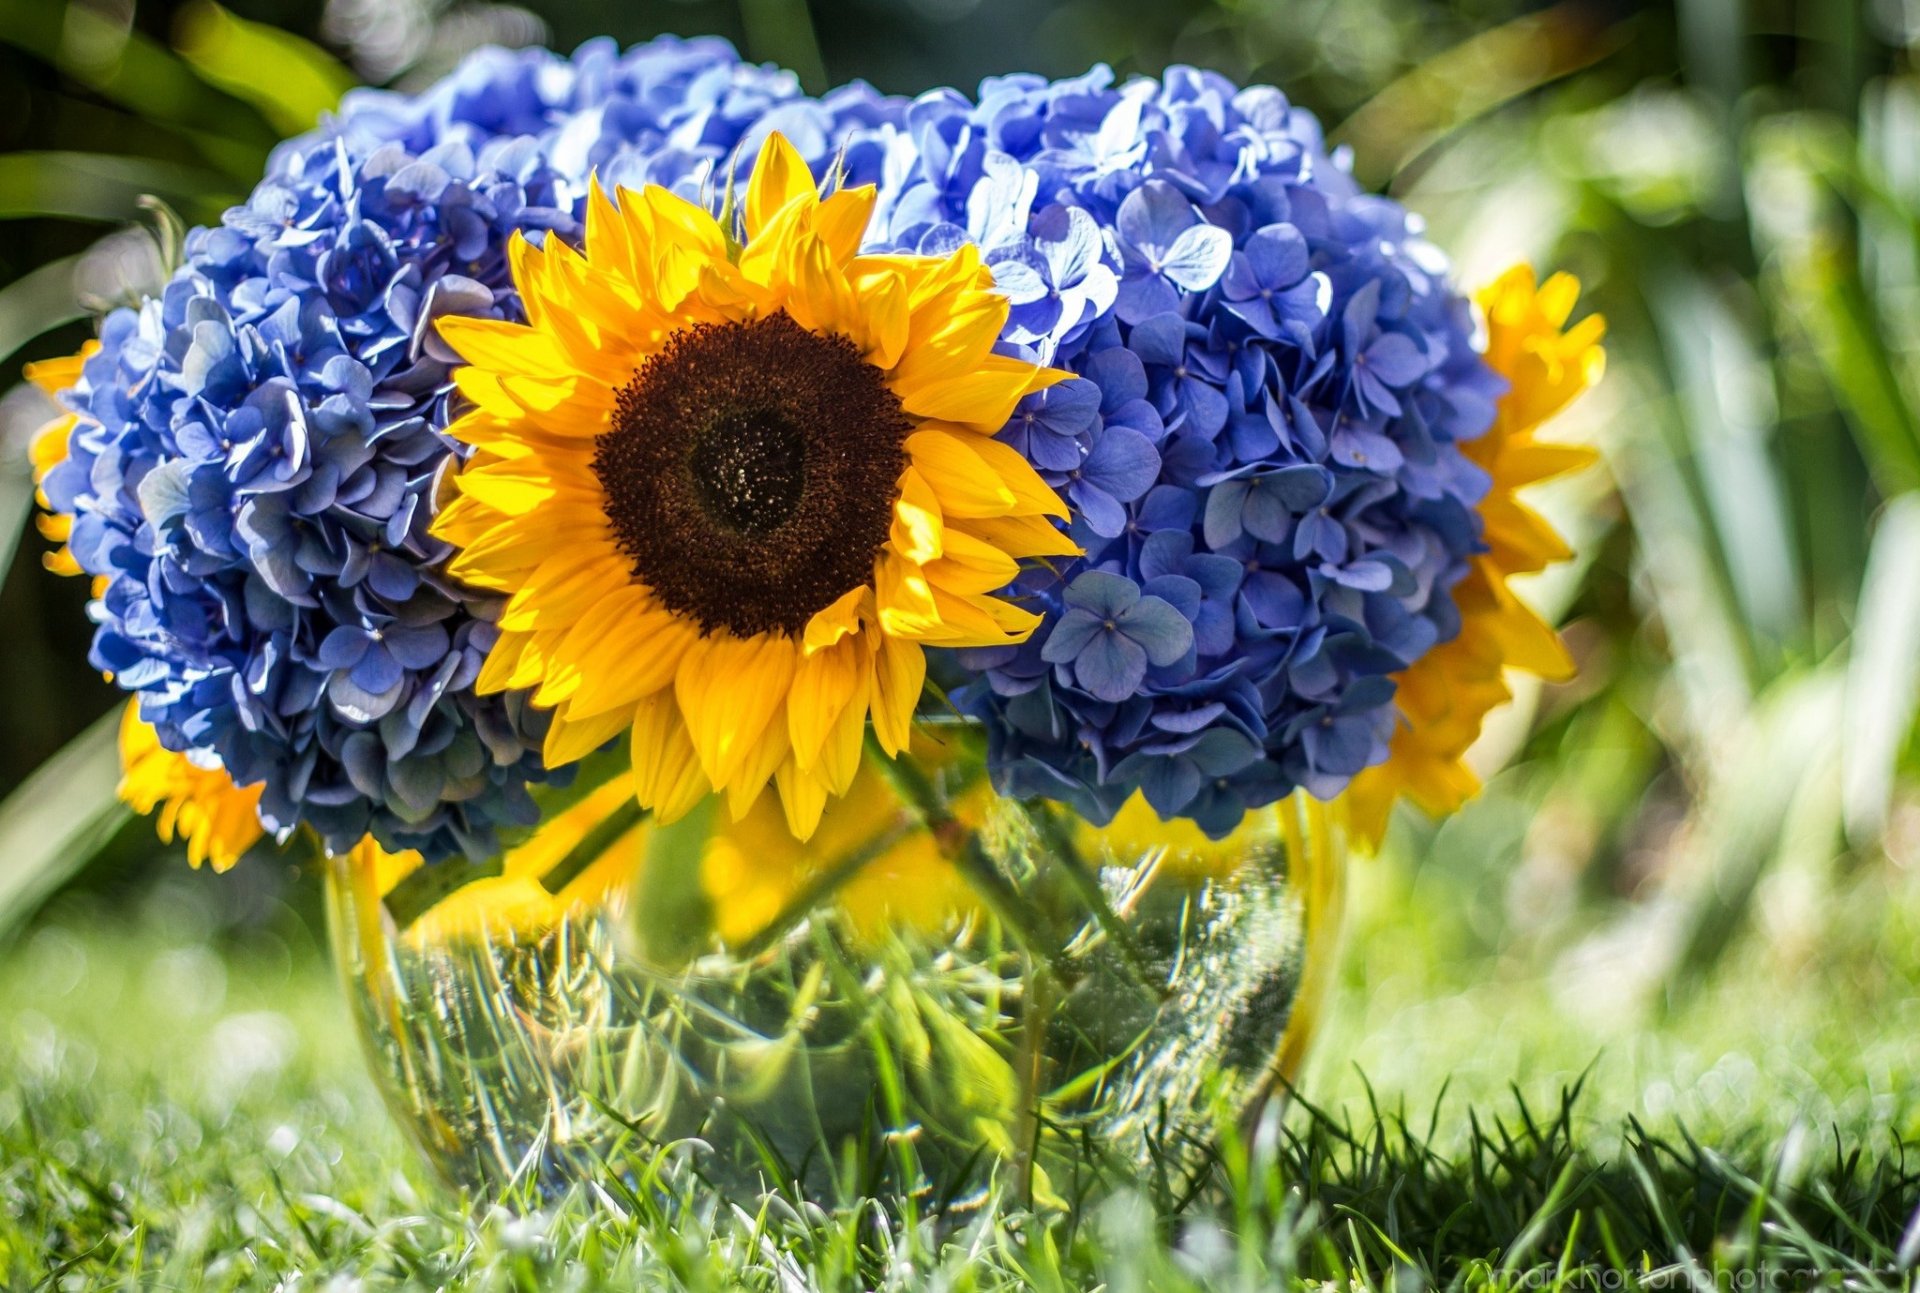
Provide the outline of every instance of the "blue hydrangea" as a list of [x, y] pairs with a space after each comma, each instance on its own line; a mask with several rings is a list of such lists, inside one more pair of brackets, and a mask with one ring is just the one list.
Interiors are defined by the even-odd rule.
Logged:
[[71, 548], [88, 573], [105, 578], [92, 661], [133, 694], [168, 749], [215, 753], [240, 784], [264, 783], [262, 818], [277, 833], [307, 823], [337, 850], [372, 832], [383, 844], [441, 855], [491, 852], [501, 825], [531, 822], [542, 719], [521, 697], [477, 697], [471, 688], [494, 635], [495, 604], [440, 574], [445, 549], [426, 533], [435, 488], [454, 448], [445, 436], [452, 356], [437, 339], [431, 321], [447, 312], [511, 317], [518, 310], [504, 253], [513, 232], [576, 238], [590, 171], [613, 184], [662, 183], [692, 195], [772, 129], [784, 130], [818, 166], [838, 153], [855, 181], [878, 179], [903, 105], [855, 85], [819, 101], [803, 99], [791, 74], [742, 64], [724, 42], [663, 39], [623, 54], [603, 40], [564, 59], [543, 51], [484, 51], [420, 96], [357, 90], [322, 128], [281, 146], [248, 203], [187, 238], [185, 263], [157, 300], [109, 316], [72, 404], [85, 415], [46, 491], [56, 508], [76, 515]]
[[1448, 282], [1446, 264], [1401, 205], [1361, 191], [1310, 115], [1270, 87], [1245, 88], [1189, 67], [1119, 85], [1105, 67], [1066, 81], [1016, 76], [985, 81], [975, 103], [948, 91], [917, 99], [888, 152], [881, 243], [930, 253], [974, 241], [1013, 302], [1004, 348], [1081, 375], [1027, 401], [1002, 435], [1069, 499], [1084, 558], [1028, 572], [1020, 587], [1046, 621], [1023, 647], [962, 653], [961, 701], [987, 720], [996, 785], [1006, 794], [1058, 797], [1100, 822], [1138, 789], [1163, 817], [1188, 816], [1216, 835], [1295, 788], [1331, 798], [1360, 770], [1384, 759], [1394, 725], [1393, 675], [1459, 629], [1451, 591], [1482, 542], [1475, 506], [1489, 484], [1458, 447], [1490, 426], [1501, 383], [1474, 350], [1470, 306]]

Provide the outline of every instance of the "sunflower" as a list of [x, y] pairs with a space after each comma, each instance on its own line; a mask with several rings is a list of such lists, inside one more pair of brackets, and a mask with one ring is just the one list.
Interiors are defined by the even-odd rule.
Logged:
[[208, 863], [218, 873], [229, 869], [265, 834], [257, 812], [262, 786], [238, 787], [219, 765], [201, 766], [188, 756], [163, 748], [152, 726], [139, 717], [137, 702], [129, 702], [123, 712], [119, 735], [122, 770], [118, 796], [142, 816], [158, 811], [157, 832], [164, 843], [178, 838], [186, 844], [190, 863], [196, 868]]
[[1537, 285], [1531, 268], [1518, 265], [1477, 295], [1488, 324], [1487, 362], [1510, 383], [1488, 433], [1462, 445], [1465, 455], [1490, 475], [1491, 487], [1480, 507], [1486, 545], [1453, 593], [1462, 619], [1459, 635], [1431, 650], [1400, 676], [1396, 699], [1401, 719], [1387, 761], [1356, 776], [1345, 798], [1356, 836], [1377, 846], [1394, 800], [1403, 795], [1434, 816], [1451, 812], [1477, 791], [1480, 782], [1464, 760], [1488, 713], [1511, 698], [1503, 672], [1512, 667], [1558, 682], [1573, 675], [1573, 663], [1554, 629], [1516, 597], [1508, 580], [1569, 558], [1571, 551], [1552, 526], [1517, 497], [1524, 487], [1589, 466], [1596, 458], [1589, 447], [1538, 440], [1539, 429], [1602, 376], [1604, 320], [1592, 315], [1567, 328], [1580, 288], [1574, 277], [1560, 273]]
[[[76, 414], [64, 410], [34, 433], [29, 448], [37, 502], [42, 510], [35, 522], [43, 537], [58, 546], [42, 558], [47, 568], [57, 574], [76, 575], [83, 572], [66, 546], [72, 527], [72, 517], [50, 512], [48, 498], [40, 487], [47, 474], [67, 459], [69, 438], [79, 419]], [[98, 341], [89, 341], [75, 355], [24, 365], [24, 375], [52, 401], [79, 382], [84, 364], [99, 348]]]
[[923, 648], [1015, 645], [1030, 636], [1039, 618], [1001, 596], [1025, 559], [1077, 551], [1055, 524], [1067, 508], [1017, 452], [994, 438], [1023, 396], [1068, 376], [994, 352], [1009, 306], [972, 246], [943, 257], [858, 253], [877, 196], [870, 186], [819, 196], [816, 180], [784, 137], [765, 143], [745, 194], [740, 229], [660, 187], [609, 194], [591, 183], [584, 248], [516, 239], [509, 258], [527, 322], [443, 318], [440, 333], [468, 362], [455, 379], [471, 408], [449, 431], [474, 449], [433, 529], [456, 549], [449, 568], [458, 579], [509, 595], [479, 690], [527, 689], [553, 715], [544, 751], [548, 766], [567, 764], [622, 733], [630, 733], [636, 797], [662, 821], [674, 820], [711, 792], [724, 790], [736, 821], [774, 781], [793, 836], [811, 836], [828, 800], [853, 785], [867, 722], [889, 756], [903, 750], [925, 677]]

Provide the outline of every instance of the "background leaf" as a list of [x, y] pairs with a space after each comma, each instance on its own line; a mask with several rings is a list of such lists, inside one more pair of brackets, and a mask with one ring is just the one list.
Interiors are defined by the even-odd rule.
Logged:
[[[47, 263], [0, 289], [0, 365], [9, 360], [30, 341], [48, 331], [84, 317], [85, 313], [76, 296], [74, 278], [82, 257], [74, 255]], [[6, 569], [7, 563], [0, 559], [0, 571]]]
[[0, 220], [31, 216], [53, 216], [100, 222], [125, 222], [138, 218], [142, 196], [154, 195], [192, 211], [219, 210], [239, 196], [226, 190], [220, 177], [194, 167], [144, 158], [93, 153], [55, 152], [20, 152], [0, 157]]
[[1845, 719], [1846, 739], [1842, 745], [1845, 816], [1849, 836], [1857, 845], [1874, 841], [1884, 829], [1896, 790], [1898, 763], [1920, 705], [1920, 494], [1907, 494], [1893, 500], [1879, 519], [1859, 601], [1852, 659], [1848, 668]]
[[116, 796], [119, 774], [117, 733], [120, 716], [116, 710], [100, 718], [0, 803], [0, 934], [5, 934], [66, 879], [82, 869], [133, 815]]
[[290, 134], [312, 128], [324, 112], [331, 111], [354, 81], [350, 72], [318, 47], [287, 32], [238, 17], [211, 0], [201, 0], [183, 10], [175, 22], [178, 53], [209, 83], [253, 105], [280, 131]]

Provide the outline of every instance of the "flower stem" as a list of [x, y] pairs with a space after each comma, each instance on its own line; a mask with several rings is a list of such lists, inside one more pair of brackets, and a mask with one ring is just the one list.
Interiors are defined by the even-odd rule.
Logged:
[[902, 798], [917, 810], [944, 856], [967, 879], [990, 910], [1008, 926], [1027, 949], [1043, 958], [1066, 983], [1074, 980], [1064, 963], [1062, 941], [1001, 873], [986, 852], [977, 832], [958, 820], [921, 769], [910, 757], [890, 757], [870, 731], [867, 745], [876, 768]]
[[1018, 1104], [1013, 1132], [1015, 1184], [1015, 1197], [1026, 1206], [1032, 1206], [1036, 1161], [1039, 1154], [1044, 1116], [1042, 1106], [1047, 1070], [1044, 1045], [1055, 1003], [1053, 977], [1045, 964], [1031, 964], [1028, 971], [1023, 998], [1022, 1024], [1017, 1063]]
[[824, 901], [867, 866], [897, 845], [915, 829], [915, 821], [901, 817], [857, 846], [809, 881], [764, 928], [733, 950], [740, 959], [750, 960], [769, 949]]
[[585, 835], [581, 841], [540, 878], [541, 885], [549, 894], [558, 894], [570, 883], [604, 856], [621, 837], [648, 818], [651, 814], [630, 797], [626, 797]]
[[1164, 983], [1156, 982], [1148, 968], [1130, 927], [1112, 907], [1096, 873], [1083, 857], [1073, 839], [1070, 829], [1051, 805], [1040, 803], [1031, 813], [1036, 829], [1077, 897], [1089, 909], [1134, 979], [1154, 997], [1164, 1001], [1168, 994]]
[[504, 868], [504, 857], [496, 856], [481, 863], [460, 857], [419, 866], [401, 879], [381, 899], [399, 932], [405, 932], [423, 915], [459, 889], [477, 881], [501, 876]]

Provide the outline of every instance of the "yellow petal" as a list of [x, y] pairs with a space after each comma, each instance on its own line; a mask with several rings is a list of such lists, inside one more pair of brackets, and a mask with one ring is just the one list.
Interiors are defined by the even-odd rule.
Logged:
[[648, 240], [644, 216], [645, 206], [628, 194], [617, 207], [601, 184], [597, 172], [590, 174], [584, 241], [588, 259], [596, 268], [611, 271], [631, 280], [636, 266], [641, 262], [641, 249]]
[[806, 231], [805, 210], [800, 203], [792, 203], [779, 210], [741, 250], [737, 262], [738, 272], [747, 283], [774, 292], [775, 300], [783, 293], [789, 280], [792, 245]]
[[1530, 484], [1586, 469], [1599, 461], [1599, 453], [1589, 446], [1563, 443], [1539, 442], [1527, 442], [1508, 446], [1499, 458], [1502, 478], [1513, 484]]
[[979, 538], [1014, 558], [1080, 555], [1081, 549], [1066, 533], [1044, 516], [977, 517], [953, 521], [948, 527], [949, 532], [958, 530]]
[[944, 555], [924, 563], [927, 579], [938, 587], [957, 594], [968, 595], [991, 593], [1007, 587], [1019, 573], [1019, 563], [1002, 550], [957, 528], [948, 535]]
[[523, 652], [531, 643], [532, 634], [502, 632], [489, 652], [475, 684], [476, 691], [483, 695], [505, 690], [512, 685], [511, 680], [519, 668]]
[[[912, 316], [910, 348], [890, 375], [890, 385], [903, 394], [973, 373], [988, 358], [1005, 325], [1009, 309], [1008, 300], [997, 292], [968, 292], [955, 299], [941, 298], [926, 305]], [[1022, 379], [1030, 379], [1035, 367], [1018, 361], [1009, 361], [1020, 365]], [[1021, 385], [1018, 392], [1023, 395], [1028, 387]]]
[[862, 586], [851, 590], [812, 616], [806, 627], [803, 639], [803, 651], [809, 655], [832, 646], [847, 636], [859, 633], [874, 613], [871, 588]]
[[851, 289], [841, 268], [834, 262], [830, 249], [820, 238], [810, 233], [802, 235], [793, 242], [787, 273], [790, 289], [784, 306], [795, 321], [810, 331], [849, 336], [864, 350], [867, 343], [866, 330]]
[[739, 821], [760, 797], [780, 765], [788, 759], [791, 750], [784, 714], [776, 713], [772, 720], [767, 723], [756, 745], [725, 786], [729, 814], [732, 820]]
[[872, 718], [876, 737], [890, 757], [907, 748], [911, 736], [912, 719], [924, 685], [926, 671], [924, 653], [919, 644], [883, 635], [876, 661], [875, 684], [872, 705]]
[[826, 783], [814, 775], [801, 771], [790, 758], [776, 772], [775, 779], [789, 831], [794, 839], [803, 841], [811, 838], [819, 826], [829, 795]]
[[464, 514], [448, 508], [436, 520], [433, 533], [457, 545], [458, 553], [448, 564], [450, 574], [479, 583], [488, 575], [508, 571], [526, 572], [536, 568], [552, 551], [595, 544], [611, 545], [612, 540], [603, 519], [564, 513], [543, 524], [526, 517], [500, 522], [498, 513], [481, 512], [482, 523], [463, 532], [457, 523]]
[[657, 240], [663, 244], [681, 249], [703, 260], [725, 260], [727, 256], [724, 234], [715, 218], [705, 209], [663, 187], [650, 185], [641, 191], [641, 199], [646, 205]]
[[[874, 666], [875, 644], [862, 639], [855, 648], [862, 653], [855, 694], [843, 709], [819, 751], [813, 774], [824, 779], [831, 793], [842, 796], [848, 792], [862, 765], [870, 701], [874, 686]], [[878, 638], [878, 633], [868, 633], [865, 638]]]
[[52, 397], [74, 387], [81, 378], [85, 362], [100, 350], [100, 343], [96, 340], [88, 340], [76, 354], [23, 364], [22, 375], [45, 394]]
[[945, 514], [958, 518], [1040, 514], [1067, 518], [1068, 512], [1064, 503], [1015, 449], [991, 438], [966, 436], [935, 428], [923, 428], [907, 438], [906, 446], [913, 464], [933, 489]]
[[943, 551], [943, 526], [939, 502], [932, 489], [918, 471], [910, 466], [902, 474], [899, 481], [900, 496], [894, 504], [894, 517], [890, 532], [890, 541], [894, 550], [911, 561], [925, 563], [939, 558]]
[[847, 707], [858, 699], [864, 709], [864, 694], [870, 651], [859, 639], [846, 639], [831, 647], [803, 657], [798, 663], [787, 706], [787, 721], [793, 756], [801, 768], [811, 768]]
[[[464, 471], [456, 478], [459, 491], [504, 514], [511, 516], [525, 515], [556, 503], [567, 490], [552, 475], [513, 473], [503, 470]], [[569, 502], [594, 506], [594, 500], [585, 494]]]
[[629, 637], [610, 635], [583, 661], [583, 681], [569, 703], [575, 714], [589, 714], [625, 705], [629, 699], [647, 696], [672, 685], [686, 651], [698, 640], [698, 627], [656, 605], [645, 614], [644, 623], [634, 624]]
[[910, 340], [907, 286], [897, 273], [888, 272], [852, 282], [859, 301], [859, 310], [865, 322], [865, 361], [883, 370], [893, 368], [905, 352]]
[[529, 576], [525, 585], [514, 594], [498, 622], [503, 629], [522, 631], [566, 628], [577, 622], [609, 593], [631, 586], [629, 570], [612, 548], [587, 547], [568, 550], [549, 557]]
[[890, 383], [908, 412], [996, 433], [1006, 424], [1019, 400], [1030, 392], [1042, 390], [1071, 375], [1056, 370], [1040, 368], [1005, 356], [988, 354], [967, 372], [922, 384]]
[[673, 697], [664, 690], [639, 703], [633, 715], [632, 772], [637, 803], [652, 811], [657, 821], [665, 825], [683, 816], [711, 792], [710, 784], [702, 772], [685, 725]]
[[780, 708], [790, 687], [799, 650], [784, 636], [763, 634], [743, 639], [727, 635], [706, 638], [693, 644], [682, 659], [674, 692], [706, 777], [716, 786], [724, 786], [755, 751], [766, 728]]
[[604, 597], [570, 628], [556, 651], [554, 665], [535, 697], [536, 704], [550, 706], [566, 700], [572, 717], [579, 719], [611, 709], [628, 708], [639, 699], [672, 683], [682, 656], [697, 634], [697, 628], [657, 604], [643, 587], [630, 586]]
[[857, 255], [877, 202], [877, 190], [872, 184], [839, 190], [819, 203], [808, 215], [808, 225], [827, 247], [835, 263], [844, 270]]
[[788, 204], [797, 201], [810, 205], [818, 202], [816, 182], [804, 159], [782, 133], [775, 131], [762, 144], [748, 187], [745, 205], [746, 231], [750, 239], [757, 237]]
[[620, 385], [632, 365], [600, 349], [584, 350], [563, 346], [553, 333], [498, 319], [448, 315], [437, 320], [435, 326], [441, 337], [466, 360], [498, 376], [517, 374], [547, 383], [565, 383], [586, 375], [608, 385]]
[[889, 551], [876, 560], [875, 579], [875, 598], [879, 613], [879, 623], [885, 633], [918, 640], [942, 640], [943, 630], [939, 608], [922, 566]]
[[577, 720], [567, 718], [564, 711], [556, 711], [552, 717], [543, 748], [543, 759], [548, 767], [561, 767], [592, 752], [628, 728], [632, 720], [629, 712], [612, 711]]
[[1564, 681], [1574, 674], [1573, 661], [1560, 637], [1546, 621], [1519, 600], [1502, 583], [1497, 586], [1496, 594], [1502, 606], [1502, 614], [1487, 619], [1486, 628], [1493, 633], [1500, 646], [1503, 660], [1508, 666], [1528, 671], [1550, 681]]

